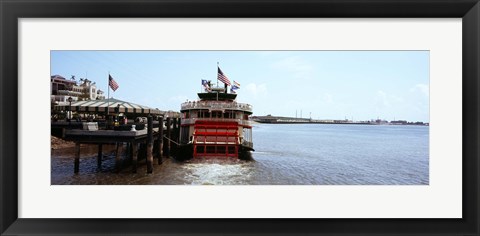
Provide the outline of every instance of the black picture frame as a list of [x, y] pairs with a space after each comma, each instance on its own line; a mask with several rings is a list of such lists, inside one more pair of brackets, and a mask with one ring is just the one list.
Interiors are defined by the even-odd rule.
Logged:
[[[0, 0], [1, 75], [0, 84], [0, 171], [1, 175], [0, 192], [0, 234], [5, 235], [132, 235], [190, 235], [194, 234], [213, 235], [373, 235], [480, 235], [479, 208], [479, 175], [480, 171], [478, 158], [479, 146], [479, 111], [480, 23], [480, 6], [477, 0], [407, 0], [254, 0], [145, 0], [141, 1], [129, 0], [116, 1], [68, 0]], [[427, 18], [462, 18], [462, 58], [463, 62], [462, 89], [463, 126], [462, 130], [463, 200], [462, 205], [463, 217], [459, 219], [30, 219], [18, 218], [18, 133], [17, 129], [18, 121], [18, 22], [18, 18], [47, 18], [97, 17], [101, 18], [148, 17], [306, 17], [348, 17]]]

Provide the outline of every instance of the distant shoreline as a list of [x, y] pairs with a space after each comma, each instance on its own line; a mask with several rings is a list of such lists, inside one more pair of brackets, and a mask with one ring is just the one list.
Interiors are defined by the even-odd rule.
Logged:
[[396, 120], [390, 121], [383, 119], [378, 118], [374, 120], [360, 120], [354, 121], [353, 118], [351, 120], [347, 119], [316, 119], [308, 118], [288, 117], [267, 115], [265, 116], [252, 116], [251, 120], [258, 123], [281, 124], [335, 124], [358, 125], [404, 125], [425, 126], [429, 126], [429, 122], [415, 121], [415, 122], [404, 120]]
[[252, 121], [256, 124], [323, 124], [342, 125], [363, 125], [382, 126], [430, 126], [426, 124], [380, 124], [372, 123], [352, 122], [337, 123], [331, 122], [266, 122]]

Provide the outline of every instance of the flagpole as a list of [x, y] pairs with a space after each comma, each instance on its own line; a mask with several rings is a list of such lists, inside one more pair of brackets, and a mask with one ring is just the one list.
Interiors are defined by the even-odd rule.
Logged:
[[108, 72], [108, 77], [107, 82], [108, 80], [107, 87], [108, 91], [107, 95], [108, 93], [107, 104], [107, 118], [108, 120], [109, 110], [109, 100], [110, 96], [109, 98], [110, 84], [109, 86], [110, 82], [110, 72]]
[[219, 66], [219, 62], [217, 62], [217, 88], [218, 86], [218, 72]]

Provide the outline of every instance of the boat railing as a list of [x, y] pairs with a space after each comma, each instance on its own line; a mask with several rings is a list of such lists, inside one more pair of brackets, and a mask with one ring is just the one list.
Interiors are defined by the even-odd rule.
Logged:
[[180, 105], [182, 110], [189, 109], [209, 109], [207, 110], [218, 109], [222, 110], [229, 109], [247, 111], [252, 111], [252, 107], [250, 104], [233, 102], [213, 101], [196, 101], [192, 102], [186, 102]]
[[198, 120], [203, 120], [215, 122], [236, 122], [240, 125], [250, 126], [252, 125], [250, 120], [246, 120], [227, 118], [182, 118], [181, 123], [184, 124], [193, 124]]

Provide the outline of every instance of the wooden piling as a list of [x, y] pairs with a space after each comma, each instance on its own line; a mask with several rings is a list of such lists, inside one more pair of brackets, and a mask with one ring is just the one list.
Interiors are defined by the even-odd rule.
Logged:
[[131, 144], [132, 152], [132, 172], [135, 173], [137, 172], [138, 154], [138, 146], [136, 142], [132, 142]]
[[172, 135], [172, 140], [176, 140], [176, 132], [177, 128], [178, 120], [177, 118], [173, 118], [173, 128], [172, 133], [171, 137]]
[[102, 148], [102, 144], [98, 144], [98, 148], [97, 163], [97, 167], [100, 168], [101, 168], [103, 155]]
[[158, 153], [159, 153], [158, 158], [158, 164], [162, 164], [163, 148], [163, 117], [160, 117], [159, 124], [159, 134], [158, 138], [159, 146], [158, 144], [159, 148]]
[[171, 145], [171, 150], [175, 150], [173, 152], [175, 153], [177, 151], [178, 147], [177, 143], [179, 142], [179, 138], [180, 122], [180, 118], [175, 118], [174, 121], [174, 128], [172, 132], [173, 132], [172, 136], [172, 140], [174, 141], [172, 145], [174, 146], [172, 147]]
[[76, 175], [79, 171], [79, 167], [80, 153], [80, 144], [81, 143], [77, 142], [75, 144], [75, 153], [74, 168], [74, 172]]
[[121, 155], [123, 144], [124, 143], [118, 143], [117, 141], [116, 146], [116, 171], [117, 173], [120, 172], [121, 166]]
[[[74, 162], [74, 173], [79, 173], [79, 168], [80, 150], [81, 144], [86, 143], [94, 145], [97, 150], [97, 164], [101, 170], [103, 163], [103, 147], [107, 144], [116, 144], [115, 157], [116, 171], [120, 172], [123, 165], [125, 164], [122, 155], [126, 154], [128, 160], [135, 155], [137, 162], [143, 158], [147, 159], [147, 147], [148, 129], [134, 132], [128, 131], [121, 131], [111, 132], [108, 130], [102, 130], [96, 131], [95, 135], [91, 135], [91, 131], [77, 130], [68, 130], [65, 134], [65, 139], [74, 141], [74, 150], [73, 154]], [[158, 149], [161, 149], [153, 139], [157, 139], [157, 135], [159, 135], [159, 142], [164, 143], [165, 141], [161, 138], [165, 132], [165, 130], [161, 129], [163, 132], [161, 136], [157, 133], [152, 123], [149, 125], [152, 129], [150, 132], [150, 143], [153, 144], [149, 151], [150, 160], [148, 160], [153, 166], [153, 157], [157, 156], [156, 153]], [[136, 155], [133, 154], [133, 148], [134, 144], [136, 149]]]
[[131, 157], [131, 142], [126, 142], [126, 150], [125, 152], [127, 157]]
[[166, 136], [165, 151], [165, 156], [168, 157], [170, 156], [170, 147], [171, 131], [171, 117], [167, 117], [167, 121], [166, 128], [167, 128], [166, 132]]
[[153, 118], [150, 114], [147, 119], [148, 124], [147, 129], [147, 173], [152, 173], [153, 171], [153, 127]]
[[180, 134], [181, 122], [181, 118], [177, 118], [178, 120], [177, 126], [177, 130], [175, 131], [176, 135], [176, 142], [179, 143], [180, 143]]

